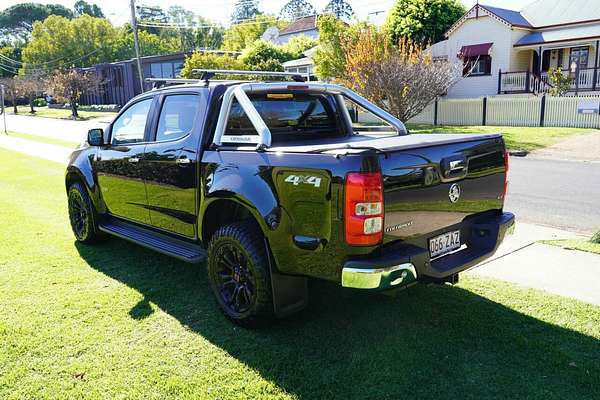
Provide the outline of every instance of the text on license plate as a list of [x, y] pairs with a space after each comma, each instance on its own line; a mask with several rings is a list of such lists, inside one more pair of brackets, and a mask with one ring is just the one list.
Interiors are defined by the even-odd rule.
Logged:
[[430, 257], [434, 258], [452, 251], [457, 249], [461, 247], [460, 238], [460, 230], [451, 231], [435, 237], [429, 240]]

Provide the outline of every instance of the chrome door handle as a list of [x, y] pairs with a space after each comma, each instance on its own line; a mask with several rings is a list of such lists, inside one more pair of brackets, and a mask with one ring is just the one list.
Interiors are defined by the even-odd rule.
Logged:
[[191, 160], [188, 158], [179, 158], [175, 160], [178, 165], [186, 165], [191, 163]]
[[131, 157], [127, 160], [131, 163], [137, 163], [141, 160], [139, 158], [135, 157]]

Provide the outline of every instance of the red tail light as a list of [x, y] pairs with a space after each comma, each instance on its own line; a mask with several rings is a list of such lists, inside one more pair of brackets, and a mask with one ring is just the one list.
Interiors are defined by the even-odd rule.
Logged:
[[503, 195], [503, 199], [505, 199], [507, 195], [509, 180], [508, 181], [509, 165], [509, 152], [505, 150], [504, 154], [505, 174], [504, 191]]
[[350, 245], [359, 245], [366, 246], [378, 244], [382, 241], [383, 235], [383, 193], [382, 178], [380, 173], [349, 173], [346, 178], [345, 193], [345, 230], [346, 242]]

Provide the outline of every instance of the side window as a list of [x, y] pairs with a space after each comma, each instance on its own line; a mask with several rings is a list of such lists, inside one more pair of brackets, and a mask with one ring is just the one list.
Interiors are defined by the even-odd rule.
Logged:
[[112, 125], [112, 141], [113, 145], [138, 143], [144, 141], [145, 128], [148, 115], [152, 102], [152, 98], [149, 98], [136, 103], [127, 109]]
[[187, 136], [192, 130], [194, 122], [198, 113], [200, 103], [197, 95], [172, 95], [166, 97], [163, 103], [159, 119], [158, 127], [156, 135], [156, 141], [175, 140]]
[[351, 119], [353, 131], [358, 134], [373, 135], [397, 135], [396, 130], [388, 123], [359, 105], [348, 99], [345, 99], [345, 104]]

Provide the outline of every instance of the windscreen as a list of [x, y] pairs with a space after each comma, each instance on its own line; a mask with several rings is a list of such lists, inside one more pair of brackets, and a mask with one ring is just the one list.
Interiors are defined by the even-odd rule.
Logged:
[[[345, 134], [334, 96], [328, 95], [299, 93], [267, 93], [265, 94], [254, 94], [249, 96], [254, 106], [271, 132], [273, 143], [336, 137], [341, 136]], [[235, 136], [244, 137], [258, 135], [251, 122], [238, 102], [234, 100], [229, 117], [225, 135], [229, 137], [228, 142], [236, 143]], [[248, 142], [247, 138], [239, 143]]]

